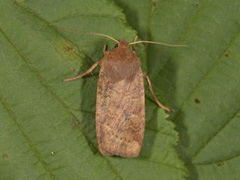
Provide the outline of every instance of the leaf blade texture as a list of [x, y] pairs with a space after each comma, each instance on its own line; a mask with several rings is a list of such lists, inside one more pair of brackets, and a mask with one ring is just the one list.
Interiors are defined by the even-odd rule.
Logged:
[[[93, 63], [102, 57], [102, 50], [104, 43], [113, 46], [112, 42], [96, 37], [92, 37], [62, 31], [56, 27], [60, 26], [108, 34], [118, 38], [123, 38], [131, 41], [137, 33], [128, 25], [121, 8], [111, 1], [12, 1], [2, 0], [0, 4], [1, 9], [0, 24], [0, 54], [1, 64], [0, 71], [1, 75], [0, 80], [1, 84], [0, 93], [1, 130], [0, 143], [0, 175], [1, 179], [150, 179], [158, 179], [162, 177], [168, 179], [184, 179], [187, 172], [175, 149], [178, 139], [178, 135], [174, 129], [174, 124], [166, 120], [166, 114], [156, 106], [149, 95], [146, 96], [147, 116], [146, 120], [147, 124], [144, 142], [143, 150], [139, 158], [133, 159], [127, 159], [115, 157], [104, 157], [98, 153], [95, 132], [95, 104], [97, 73], [84, 79], [70, 83], [64, 83], [63, 79], [86, 69]], [[148, 60], [144, 52], [144, 48], [140, 45], [137, 49], [142, 60], [144, 69], [148, 69]]]

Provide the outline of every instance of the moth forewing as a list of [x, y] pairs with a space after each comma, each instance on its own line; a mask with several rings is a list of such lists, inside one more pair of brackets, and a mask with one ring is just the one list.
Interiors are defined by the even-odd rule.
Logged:
[[99, 149], [103, 155], [115, 155], [125, 157], [137, 157], [141, 149], [144, 134], [145, 116], [144, 95], [145, 97], [144, 89], [143, 74], [141, 70], [139, 60], [134, 51], [129, 50], [128, 46], [126, 46], [127, 42], [123, 40], [121, 40], [117, 48], [105, 53], [105, 57], [101, 61], [101, 67], [100, 71], [97, 91], [96, 114], [96, 127]]

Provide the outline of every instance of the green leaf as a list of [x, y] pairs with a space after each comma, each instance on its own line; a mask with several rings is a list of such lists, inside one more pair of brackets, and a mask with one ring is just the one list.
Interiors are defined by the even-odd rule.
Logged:
[[180, 152], [184, 158], [190, 171], [190, 179], [209, 179], [213, 180], [226, 179], [239, 179], [240, 157], [239, 158], [240, 146], [239, 140], [240, 122], [240, 70], [240, 2], [232, 0], [228, 1], [220, 0], [209, 0], [197, 1], [189, 0], [179, 1], [175, 0], [151, 1], [142, 0], [137, 3], [130, 3], [126, 0], [116, 0], [119, 5], [123, 7], [128, 15], [130, 24], [137, 29], [141, 38], [150, 38], [150, 40], [166, 42], [177, 44], [185, 44], [189, 46], [188, 48], [182, 48], [152, 47], [148, 48], [147, 54], [149, 66], [149, 70], [155, 86], [159, 88], [159, 96], [166, 102], [171, 103], [170, 107], [174, 107], [175, 111], [172, 119], [177, 125], [177, 129], [181, 137], [179, 145]]
[[[147, 124], [143, 148], [140, 157], [136, 158], [105, 157], [98, 153], [95, 130], [95, 107], [97, 75], [97, 70], [93, 75], [83, 79], [69, 83], [64, 83], [63, 79], [70, 77], [88, 69], [90, 65], [102, 58], [102, 48], [105, 43], [113, 46], [113, 42], [99, 37], [93, 37], [88, 35], [65, 32], [56, 27], [64, 27], [83, 31], [103, 33], [118, 38], [126, 39], [130, 41], [135, 37], [136, 33], [128, 24], [122, 9], [111, 1], [98, 0], [79, 1], [81, 0], [28, 1], [20, 0], [16, 1], [0, 0], [0, 84], [0, 179], [8, 180], [47, 179], [153, 179], [181, 180], [186, 176], [187, 172], [175, 149], [178, 139], [178, 135], [174, 129], [173, 123], [166, 120], [166, 114], [158, 108], [148, 93], [147, 97], [146, 108], [147, 115], [146, 120]], [[143, 68], [152, 72], [151, 76], [154, 77], [153, 65], [143, 46], [138, 46], [137, 51], [142, 60]]]

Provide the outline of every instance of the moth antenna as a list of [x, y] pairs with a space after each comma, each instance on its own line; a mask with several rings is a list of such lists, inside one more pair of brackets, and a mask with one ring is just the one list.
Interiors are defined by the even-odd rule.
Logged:
[[182, 45], [174, 44], [170, 44], [161, 42], [157, 42], [151, 41], [141, 40], [143, 41], [137, 41], [129, 43], [129, 45], [139, 44], [142, 43], [155, 44], [171, 47], [189, 47], [186, 45]]
[[76, 33], [83, 34], [88, 34], [102, 37], [113, 40], [114, 41], [118, 43], [119, 43], [119, 41], [112, 37], [108, 35], [100, 33], [92, 32], [85, 32], [73, 29], [66, 28], [62, 27], [57, 27], [58, 29], [68, 32]]

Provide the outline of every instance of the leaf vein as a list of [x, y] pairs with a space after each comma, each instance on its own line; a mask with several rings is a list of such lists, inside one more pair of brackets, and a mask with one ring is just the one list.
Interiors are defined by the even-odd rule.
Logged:
[[[44, 159], [39, 151], [34, 145], [34, 144], [30, 138], [27, 135], [24, 131], [24, 130], [21, 126], [17, 121], [17, 117], [16, 116], [12, 110], [7, 104], [8, 103], [4, 102], [2, 97], [0, 95], [0, 102], [8, 114], [10, 118], [13, 121], [20, 133], [26, 141], [28, 146], [29, 146], [30, 150], [32, 151], [34, 155], [38, 160], [44, 169], [49, 175], [51, 179], [55, 179], [55, 176], [52, 171], [48, 166], [48, 165], [44, 160]], [[0, 30], [1, 32], [1, 28]]]
[[201, 151], [209, 144], [211, 140], [215, 138], [226, 126], [240, 114], [240, 108], [232, 115], [234, 116], [231, 116], [225, 123], [224, 122], [222, 126], [218, 128], [214, 134], [211, 134], [213, 135], [209, 137], [206, 141], [195, 153], [192, 157], [193, 162], [195, 158], [196, 159], [198, 155], [198, 153], [199, 155]]
[[207, 165], [216, 164], [216, 163], [229, 161], [235, 159], [235, 158], [239, 158], [240, 156], [240, 152], [237, 153], [232, 156], [228, 158], [224, 158], [216, 161], [207, 162], [199, 163], [194, 163], [194, 165], [200, 165], [198, 166]]

